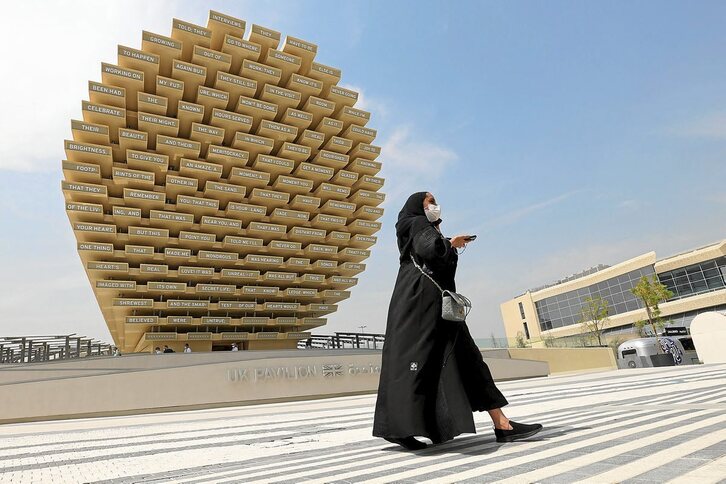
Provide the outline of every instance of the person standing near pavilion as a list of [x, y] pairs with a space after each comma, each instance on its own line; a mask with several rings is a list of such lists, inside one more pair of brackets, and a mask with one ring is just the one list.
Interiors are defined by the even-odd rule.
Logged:
[[447, 441], [462, 433], [475, 433], [472, 411], [487, 411], [491, 417], [498, 442], [508, 442], [532, 436], [543, 428], [540, 424], [522, 424], [509, 420], [500, 409], [509, 403], [496, 386], [489, 370], [465, 323], [444, 320], [441, 315], [442, 296], [439, 290], [414, 264], [411, 258], [444, 289], [456, 291], [454, 278], [458, 262], [457, 249], [464, 247], [470, 240], [469, 236], [461, 235], [446, 239], [441, 232], [440, 208], [431, 192], [418, 192], [410, 196], [399, 214], [396, 229], [400, 267], [389, 307], [378, 392], [372, 434], [410, 450], [423, 449], [428, 445], [415, 437], [426, 437], [436, 444]]

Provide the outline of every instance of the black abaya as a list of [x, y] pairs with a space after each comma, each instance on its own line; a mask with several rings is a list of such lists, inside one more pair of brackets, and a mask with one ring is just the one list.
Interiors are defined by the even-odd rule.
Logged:
[[421, 192], [411, 196], [400, 213], [397, 228], [398, 247], [401, 253], [399, 271], [389, 307], [379, 386], [372, 434], [377, 437], [402, 438], [410, 436], [424, 436], [436, 443], [447, 441], [462, 433], [475, 433], [472, 411], [490, 410], [506, 405], [507, 401], [495, 385], [490, 372], [469, 332], [465, 323], [446, 321], [441, 318], [441, 295], [436, 286], [413, 265], [408, 254], [413, 254], [418, 264], [432, 276], [442, 288], [455, 291], [454, 278], [459, 255], [425, 215], [422, 202], [427, 192]]

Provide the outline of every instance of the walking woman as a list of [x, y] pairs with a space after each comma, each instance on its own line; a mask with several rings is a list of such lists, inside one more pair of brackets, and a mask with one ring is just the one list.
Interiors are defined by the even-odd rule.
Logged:
[[[489, 370], [465, 323], [445, 320], [441, 317], [442, 296], [439, 290], [420, 270], [426, 271], [443, 289], [456, 291], [454, 279], [458, 258], [457, 249], [464, 247], [469, 241], [467, 236], [458, 236], [447, 239], [440, 232], [440, 208], [431, 192], [418, 192], [410, 196], [398, 216], [396, 230], [400, 259], [400, 266], [389, 308], [373, 429], [373, 434], [411, 450], [426, 448], [427, 444], [414, 437], [419, 436], [428, 438], [435, 444], [447, 441], [462, 433], [476, 433], [472, 411], [487, 411], [493, 420], [497, 442], [509, 442], [534, 435], [543, 427], [539, 424], [522, 424], [509, 420], [500, 409], [508, 403], [496, 386]], [[419, 268], [413, 263], [412, 256]]]

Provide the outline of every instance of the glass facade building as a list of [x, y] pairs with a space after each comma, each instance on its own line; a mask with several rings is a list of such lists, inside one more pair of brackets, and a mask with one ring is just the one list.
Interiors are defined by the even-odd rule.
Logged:
[[507, 337], [513, 342], [521, 333], [526, 333], [523, 323], [527, 323], [531, 341], [536, 342], [550, 338], [581, 344], [582, 335], [592, 332], [581, 324], [582, 314], [588, 298], [601, 298], [607, 301], [609, 319], [601, 333], [612, 341], [617, 339], [637, 337], [639, 330], [637, 322], [647, 317], [643, 303], [631, 292], [643, 277], [655, 278], [672, 292], [673, 296], [660, 305], [662, 319], [666, 327], [690, 327], [694, 319], [701, 313], [714, 312], [726, 315], [726, 238], [719, 241], [684, 251], [662, 259], [658, 259], [654, 250], [610, 266], [597, 266], [597, 270], [589, 269], [527, 291], [501, 304], [500, 308]]
[[[672, 327], [689, 327], [697, 315], [707, 312], [715, 312], [726, 315], [726, 303], [714, 306], [704, 307], [696, 310], [688, 311], [670, 315], [664, 317], [665, 323], [665, 328]], [[627, 334], [635, 331], [635, 324], [627, 324], [611, 328], [606, 328], [601, 332], [608, 335], [621, 334]], [[652, 335], [650, 327], [645, 326], [644, 331]]]
[[717, 312], [726, 315], [726, 304], [715, 306], [707, 307], [668, 316], [664, 318], [667, 321], [666, 326], [681, 327], [689, 327], [694, 318], [699, 314], [706, 312]]
[[669, 300], [676, 300], [681, 298], [700, 294], [722, 289], [726, 287], [726, 257], [720, 257], [718, 258], [687, 266], [670, 271], [662, 273], [658, 275], [660, 282], [668, 287], [675, 295]]
[[580, 289], [574, 290], [546, 298], [535, 302], [540, 328], [543, 331], [579, 323], [581, 316], [581, 312], [585, 299], [589, 297], [593, 298], [601, 297], [608, 302], [609, 315], [614, 315], [643, 308], [642, 303], [631, 291], [643, 276], [652, 276], [655, 272], [653, 266], [647, 266]]
[[[579, 323], [584, 300], [588, 297], [601, 297], [607, 301], [610, 316], [642, 308], [642, 302], [632, 294], [631, 290], [643, 276], [652, 276], [655, 272], [653, 266], [647, 266], [584, 288], [549, 297], [535, 302], [540, 328], [543, 331]], [[677, 300], [682, 298], [719, 290], [726, 288], [726, 257], [717, 258], [658, 274], [659, 281], [675, 294], [669, 301]], [[701, 310], [668, 317], [670, 326], [687, 326]], [[710, 308], [703, 310], [723, 310], [720, 306], [716, 309]]]

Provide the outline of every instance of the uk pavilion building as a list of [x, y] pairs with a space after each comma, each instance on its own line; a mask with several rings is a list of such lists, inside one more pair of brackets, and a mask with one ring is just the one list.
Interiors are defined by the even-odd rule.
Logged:
[[88, 99], [82, 101], [80, 117], [71, 121], [72, 138], [65, 141], [62, 188], [79, 255], [115, 344], [124, 352], [147, 351], [163, 343], [179, 350], [187, 342], [195, 351], [222, 348], [235, 341], [244, 349], [294, 348], [350, 295], [381, 226], [383, 194], [376, 130], [369, 128], [370, 113], [355, 107], [359, 94], [338, 85], [342, 71], [316, 61], [317, 45], [258, 25], [247, 26], [245, 21], [211, 10], [206, 27], [174, 19], [170, 36], [143, 31], [140, 48], [118, 45], [116, 64], [101, 63], [100, 82], [88, 81]]

